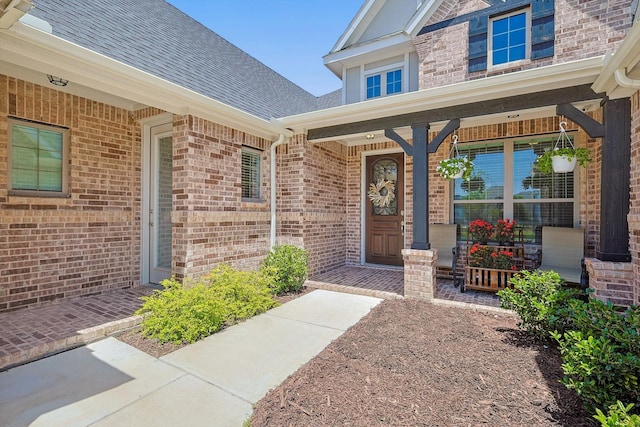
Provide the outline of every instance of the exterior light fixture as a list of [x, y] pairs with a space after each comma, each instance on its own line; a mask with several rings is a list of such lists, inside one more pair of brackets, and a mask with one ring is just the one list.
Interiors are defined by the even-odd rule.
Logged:
[[509, 118], [516, 118], [520, 116], [519, 114], [512, 114], [507, 116]]
[[62, 87], [66, 86], [69, 82], [68, 80], [58, 77], [51, 75], [47, 75], [49, 82], [54, 85], [58, 86], [62, 86]]
[[365, 137], [367, 140], [371, 140], [375, 138], [375, 134], [366, 134]]

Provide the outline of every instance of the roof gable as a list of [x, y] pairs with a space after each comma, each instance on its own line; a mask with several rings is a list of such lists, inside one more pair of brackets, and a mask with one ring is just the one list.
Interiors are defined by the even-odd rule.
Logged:
[[346, 30], [337, 41], [330, 53], [334, 53], [348, 48], [377, 40], [394, 34], [403, 33], [410, 37], [415, 36], [441, 4], [443, 0], [366, 0]]
[[191, 90], [262, 118], [280, 117], [315, 110], [319, 107], [317, 98], [163, 0], [93, 0], [88, 2], [79, 0], [35, 0], [36, 8], [30, 13], [52, 24], [54, 35]]

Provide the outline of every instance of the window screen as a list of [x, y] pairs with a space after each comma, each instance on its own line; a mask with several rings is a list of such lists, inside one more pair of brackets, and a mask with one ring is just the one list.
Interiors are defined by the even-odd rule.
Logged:
[[10, 187], [12, 191], [30, 191], [56, 193], [64, 192], [65, 181], [64, 177], [65, 171], [65, 130], [44, 125], [10, 122], [10, 138], [11, 142], [10, 157], [11, 172]]
[[260, 151], [248, 148], [242, 148], [242, 198], [251, 199], [260, 199], [260, 166], [262, 153]]

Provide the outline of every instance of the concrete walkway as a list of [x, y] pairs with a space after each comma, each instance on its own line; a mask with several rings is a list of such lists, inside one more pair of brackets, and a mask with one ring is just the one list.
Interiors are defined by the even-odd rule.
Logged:
[[382, 300], [372, 297], [316, 290], [256, 317], [158, 359], [152, 357], [114, 338], [109, 338], [0, 373], [0, 425], [8, 427], [27, 426], [214, 426], [229, 426], [240, 427], [251, 414], [253, 404], [357, 322]]

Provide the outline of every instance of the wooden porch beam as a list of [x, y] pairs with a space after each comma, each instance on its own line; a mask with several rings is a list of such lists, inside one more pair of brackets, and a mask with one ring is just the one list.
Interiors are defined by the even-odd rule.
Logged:
[[564, 116], [568, 118], [577, 124], [592, 138], [600, 138], [605, 136], [605, 129], [604, 125], [598, 122], [580, 110], [569, 103], [565, 103], [556, 105], [556, 114]]
[[318, 128], [308, 130], [307, 139], [312, 140], [322, 139], [360, 133], [368, 133], [380, 130], [411, 126], [415, 123], [426, 122], [432, 123], [440, 121], [446, 121], [458, 118], [466, 118], [506, 112], [595, 99], [601, 98], [605, 96], [595, 93], [588, 84], [577, 86], [556, 89], [477, 102], [448, 107], [378, 118], [362, 121]]
[[398, 134], [392, 129], [385, 129], [384, 133], [386, 137], [394, 141], [399, 144], [408, 156], [413, 156], [413, 149], [411, 145], [404, 138]]
[[428, 148], [428, 153], [435, 153], [443, 141], [453, 132], [460, 127], [460, 119], [454, 119], [449, 121], [434, 139], [429, 143]]

